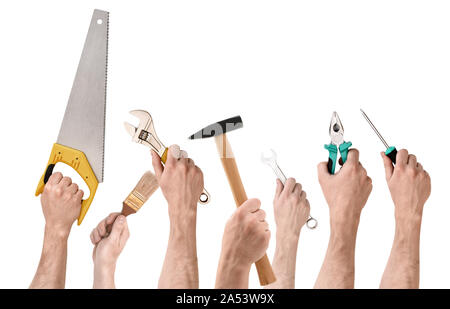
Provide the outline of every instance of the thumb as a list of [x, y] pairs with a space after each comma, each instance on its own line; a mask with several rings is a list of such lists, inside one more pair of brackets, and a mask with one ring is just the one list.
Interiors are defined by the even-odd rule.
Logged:
[[279, 179], [276, 179], [276, 183], [277, 183], [276, 187], [276, 191], [275, 196], [278, 197], [281, 193], [284, 187], [282, 183]]
[[161, 158], [159, 156], [155, 151], [151, 150], [152, 159], [152, 163], [157, 179], [159, 180], [164, 170], [164, 168], [161, 162]]
[[383, 160], [385, 171], [385, 175], [387, 180], [389, 180], [391, 178], [394, 171], [394, 167], [392, 163], [392, 162], [389, 157], [388, 158], [384, 152], [379, 153], [381, 154]]
[[319, 181], [324, 178], [330, 176], [330, 174], [328, 170], [328, 162], [322, 162], [318, 164], [317, 168]]
[[239, 209], [242, 211], [248, 212], [252, 213], [257, 211], [261, 207], [261, 203], [259, 199], [251, 198], [253, 199], [249, 199], [242, 204], [238, 209]]
[[117, 218], [113, 224], [111, 232], [109, 236], [109, 238], [113, 241], [119, 241], [121, 236], [121, 235], [126, 228], [126, 220], [125, 216], [121, 215], [117, 217]]

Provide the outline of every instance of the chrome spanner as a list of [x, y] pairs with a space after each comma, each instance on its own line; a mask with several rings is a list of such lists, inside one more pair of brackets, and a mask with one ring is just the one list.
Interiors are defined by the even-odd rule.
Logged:
[[[264, 153], [261, 154], [261, 161], [271, 167], [277, 177], [282, 183], [284, 185], [287, 179], [286, 177], [280, 168], [277, 163], [277, 158], [276, 154], [274, 150], [270, 149], [271, 154], [268, 156]], [[318, 221], [314, 218], [310, 216], [306, 223], [306, 226], [310, 229], [315, 229], [318, 225]]]

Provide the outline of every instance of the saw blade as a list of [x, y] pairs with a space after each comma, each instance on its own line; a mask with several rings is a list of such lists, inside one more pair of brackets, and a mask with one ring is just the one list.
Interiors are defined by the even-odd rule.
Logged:
[[101, 10], [94, 10], [92, 18], [75, 78], [58, 137], [57, 143], [82, 151], [86, 156], [97, 178], [98, 182], [103, 182], [104, 167], [104, 152], [105, 118], [107, 75], [108, 39], [109, 13]]

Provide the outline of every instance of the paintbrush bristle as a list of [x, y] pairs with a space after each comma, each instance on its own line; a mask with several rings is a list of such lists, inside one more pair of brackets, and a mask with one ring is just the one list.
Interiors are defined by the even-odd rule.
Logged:
[[159, 185], [156, 177], [151, 171], [147, 171], [141, 178], [137, 185], [124, 201], [123, 204], [122, 214], [126, 216], [137, 212], [141, 208], [154, 192], [158, 189]]

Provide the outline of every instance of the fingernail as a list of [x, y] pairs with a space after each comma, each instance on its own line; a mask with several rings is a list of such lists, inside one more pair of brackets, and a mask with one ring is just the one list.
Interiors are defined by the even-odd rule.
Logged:
[[118, 217], [119, 223], [123, 223], [125, 221], [125, 217], [122, 215], [121, 215]]

